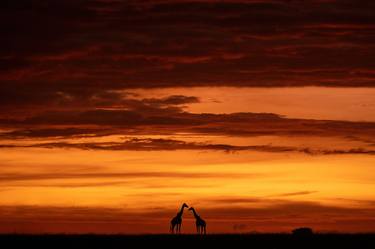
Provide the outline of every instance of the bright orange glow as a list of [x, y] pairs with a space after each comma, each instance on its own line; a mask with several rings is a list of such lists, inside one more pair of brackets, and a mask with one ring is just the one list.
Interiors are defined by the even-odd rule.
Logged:
[[[370, 156], [310, 156], [289, 153], [285, 155], [269, 155], [272, 153], [240, 152], [235, 153], [178, 151], [170, 152], [133, 152], [85, 151], [73, 149], [8, 149], [2, 151], [0, 158], [2, 162], [1, 175], [1, 185], [2, 193], [0, 199], [0, 206], [64, 207], [68, 210], [74, 207], [83, 207], [95, 210], [116, 208], [121, 211], [117, 218], [125, 225], [120, 228], [114, 225], [109, 231], [117, 231], [134, 232], [126, 229], [129, 216], [141, 223], [148, 223], [142, 217], [144, 213], [160, 210], [162, 219], [157, 222], [158, 230], [153, 226], [141, 231], [146, 232], [166, 232], [163, 227], [168, 221], [167, 214], [173, 215], [173, 209], [183, 201], [203, 209], [201, 213], [217, 224], [210, 231], [223, 232], [232, 232], [232, 227], [227, 224], [245, 223], [254, 230], [265, 231], [276, 231], [272, 224], [257, 224], [261, 218], [261, 214], [252, 214], [251, 209], [265, 209], [278, 205], [286, 205], [290, 203], [318, 203], [323, 206], [332, 206], [344, 208], [370, 208], [370, 203], [366, 204], [361, 200], [375, 200], [374, 192], [368, 190], [375, 189], [375, 173], [371, 170], [375, 160]], [[315, 223], [302, 208], [293, 214], [301, 216], [302, 222], [308, 224]], [[224, 209], [225, 219], [210, 214], [210, 210]], [[323, 221], [320, 225], [315, 225], [317, 229], [325, 230], [336, 229]], [[250, 209], [244, 217], [236, 215], [237, 210]], [[285, 226], [282, 230], [291, 229], [294, 224], [284, 220]], [[44, 215], [38, 210], [30, 216], [36, 218]], [[364, 232], [373, 227], [362, 226]]]
[[[26, 130], [9, 127], [4, 128], [0, 156], [1, 165], [0, 170], [0, 232], [30, 232], [161, 233], [168, 232], [169, 222], [183, 201], [195, 207], [207, 221], [211, 232], [244, 232], [249, 231], [272, 232], [289, 231], [298, 226], [310, 226], [319, 231], [367, 232], [373, 231], [375, 175], [372, 168], [375, 163], [372, 127], [374, 102], [372, 89], [290, 88], [281, 89], [231, 88], [173, 88], [175, 89], [134, 90], [134, 97], [127, 101], [138, 103], [150, 116], [169, 111], [172, 116], [194, 119], [168, 126], [168, 123], [152, 124], [153, 120], [130, 127], [97, 123], [70, 125], [40, 124]], [[194, 232], [193, 216], [186, 211], [184, 218], [184, 232]], [[175, 111], [162, 102], [183, 107]], [[115, 112], [124, 107], [115, 106], [104, 110]], [[271, 114], [261, 114], [267, 111], [288, 115], [284, 117]], [[59, 136], [54, 132], [65, 132]], [[146, 106], [136, 101], [146, 102]], [[95, 224], [106, 224], [99, 227]]]

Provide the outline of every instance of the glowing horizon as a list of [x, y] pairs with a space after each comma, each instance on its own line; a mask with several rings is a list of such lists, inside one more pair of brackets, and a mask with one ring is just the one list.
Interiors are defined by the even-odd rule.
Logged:
[[[298, 225], [309, 225], [320, 231], [364, 232], [373, 231], [371, 223], [362, 224], [364, 219], [372, 220], [374, 195], [369, 189], [374, 187], [375, 174], [371, 173], [374, 149], [367, 141], [374, 135], [364, 127], [356, 137], [346, 135], [347, 131], [359, 132], [341, 121], [329, 121], [316, 131], [320, 121], [305, 119], [298, 120], [258, 114], [244, 113], [241, 109], [242, 114], [224, 114], [231, 116], [240, 115], [235, 119], [225, 116], [220, 129], [196, 129], [203, 124], [180, 123], [171, 125], [167, 134], [163, 132], [165, 124], [147, 124], [139, 132], [136, 124], [133, 132], [119, 127], [108, 130], [108, 125], [90, 125], [94, 131], [82, 129], [88, 125], [73, 125], [39, 124], [36, 128], [25, 130], [19, 129], [3, 131], [2, 147], [0, 157], [2, 162], [0, 186], [2, 192], [0, 203], [5, 221], [16, 219], [13, 225], [3, 225], [0, 231], [7, 232], [15, 231], [24, 232], [33, 230], [26, 225], [17, 225], [18, 220], [11, 210], [26, 209], [34, 227], [36, 222], [43, 232], [79, 232], [68, 229], [62, 224], [51, 224], [44, 215], [45, 209], [51, 214], [50, 219], [57, 219], [63, 223], [82, 223], [86, 216], [78, 211], [82, 208], [93, 214], [109, 216], [108, 221], [91, 217], [86, 223], [107, 222], [106, 230], [88, 226], [80, 232], [117, 233], [158, 233], [167, 232], [169, 215], [173, 216], [181, 202], [192, 203], [211, 224], [209, 232], [239, 232], [238, 227], [242, 227], [245, 231], [286, 232]], [[245, 117], [262, 124], [258, 133], [248, 133], [253, 127], [240, 126], [234, 134], [229, 130], [233, 122], [242, 122]], [[293, 135], [298, 126], [289, 126], [301, 122], [310, 123], [311, 131]], [[346, 127], [344, 131], [332, 130], [328, 132], [324, 127], [339, 125]], [[216, 96], [231, 96], [231, 88], [225, 88]], [[140, 226], [136, 231], [125, 224], [136, 222]], [[277, 214], [284, 213], [286, 217], [299, 217], [297, 223]], [[198, 99], [205, 105], [203, 91], [211, 88], [203, 88]], [[331, 220], [322, 220], [318, 225], [319, 213], [323, 216], [329, 216]], [[168, 89], [169, 95], [160, 99], [181, 95]], [[216, 127], [217, 121], [208, 121], [202, 125], [207, 128], [210, 123]], [[139, 99], [158, 99], [149, 94]], [[152, 214], [159, 217], [149, 226]], [[256, 95], [256, 89], [241, 89]], [[279, 125], [280, 120], [287, 119], [287, 126]], [[361, 109], [371, 114], [372, 109], [366, 106]], [[191, 104], [199, 111], [200, 102]], [[193, 232], [192, 226], [186, 225], [186, 231]], [[350, 121], [366, 127], [368, 123]], [[192, 217], [186, 213], [188, 225]], [[281, 94], [277, 89], [272, 91], [274, 95]], [[339, 228], [335, 226], [335, 222], [342, 222]], [[189, 115], [178, 111], [175, 115]], [[186, 110], [190, 110], [189, 104], [184, 104]], [[293, 89], [303, 95], [305, 91]], [[65, 134], [68, 130], [74, 134]], [[64, 217], [73, 214], [73, 218]], [[236, 105], [231, 110], [235, 113]], [[284, 225], [275, 227], [280, 222]], [[341, 217], [334, 215], [337, 211]]]

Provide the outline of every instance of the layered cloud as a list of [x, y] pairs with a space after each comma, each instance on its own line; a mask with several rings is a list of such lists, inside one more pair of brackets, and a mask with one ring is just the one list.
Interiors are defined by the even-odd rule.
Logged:
[[39, 143], [30, 144], [28, 145], [0, 144], [0, 148], [51, 148], [49, 149], [58, 148], [72, 149], [95, 150], [101, 150], [148, 151], [162, 151], [185, 150], [211, 150], [231, 152], [242, 151], [255, 151], [260, 152], [283, 153], [293, 152], [311, 155], [330, 155], [353, 154], [359, 154], [375, 155], [375, 150], [361, 148], [339, 149], [317, 149], [306, 147], [279, 146], [267, 145], [253, 145], [245, 146], [226, 144], [220, 144], [196, 142], [187, 142], [178, 140], [166, 139], [130, 139], [123, 142], [101, 142], [77, 143], [61, 142]]
[[101, 91], [135, 88], [226, 85], [231, 86], [257, 86], [264, 87], [287, 86], [374, 86], [375, 75], [373, 30], [375, 26], [374, 3], [370, 1], [306, 1], [299, 3], [292, 1], [212, 1], [208, 0], [194, 1], [97, 1], [93, 0], [73, 1], [42, 1], [1, 2], [1, 21], [0, 68], [1, 72], [0, 103], [14, 105], [21, 103], [29, 105], [40, 103], [63, 94], [83, 96], [91, 91], [98, 95]]
[[[256, 177], [256, 174], [216, 173], [199, 173], [158, 172], [159, 171], [152, 172], [149, 171], [145, 172], [113, 173], [89, 173], [85, 172], [79, 173], [60, 173], [62, 174], [48, 173], [33, 174], [27, 173], [3, 173], [0, 178], [0, 183], [5, 184], [9, 184], [13, 182], [37, 181], [46, 180], [55, 180], [78, 179], [85, 180], [96, 179], [100, 178], [110, 180], [125, 180], [121, 183], [125, 183], [131, 178], [197, 178], [219, 178], [238, 177], [247, 178], [252, 177]], [[114, 181], [113, 183], [117, 184], [121, 182]], [[99, 181], [98, 185], [99, 187], [101, 183]], [[109, 182], [106, 183], [109, 185]]]
[[85, 135], [132, 134], [162, 134], [191, 133], [242, 136], [277, 135], [282, 136], [297, 136], [301, 135], [322, 136], [337, 136], [346, 137], [351, 139], [366, 138], [371, 142], [375, 133], [375, 124], [371, 122], [303, 119], [289, 118], [273, 113], [255, 113], [247, 112], [222, 114], [214, 113], [191, 113], [184, 110], [184, 105], [199, 102], [198, 98], [191, 96], [174, 95], [164, 98], [141, 99], [129, 98], [109, 99], [105, 105], [102, 100], [94, 101], [92, 105], [76, 104], [73, 100], [68, 104], [43, 112], [20, 115], [16, 117], [6, 117], [0, 120], [0, 126], [15, 130], [1, 133], [1, 138], [43, 137]]
[[[52, 148], [69, 148], [99, 150], [137, 150], [141, 151], [164, 150], [207, 150], [280, 152], [284, 153], [295, 152], [313, 155], [320, 154], [326, 155], [335, 154], [375, 154], [372, 146], [374, 142], [375, 126], [374, 122], [323, 120], [289, 118], [273, 113], [253, 113], [249, 112], [233, 113], [192, 113], [185, 110], [185, 106], [198, 103], [202, 100], [194, 96], [173, 95], [157, 98], [145, 98], [129, 92], [103, 92], [99, 95], [91, 94], [81, 97], [74, 95], [65, 96], [61, 94], [54, 104], [40, 105], [39, 111], [31, 111], [23, 114], [6, 116], [0, 120], [0, 125], [4, 129], [0, 134], [1, 148], [31, 147]], [[235, 144], [224, 142], [208, 142], [210, 136], [256, 137], [267, 136], [287, 137], [291, 140], [307, 136], [315, 139], [328, 138], [357, 142], [357, 145], [338, 147], [331, 143], [326, 145], [322, 144], [320, 148], [314, 148], [307, 145], [276, 145], [259, 142], [255, 144]], [[81, 138], [93, 138], [108, 137], [112, 135], [119, 136], [134, 136], [123, 141], [105, 140], [78, 141]], [[181, 134], [187, 138], [192, 134], [203, 137], [198, 141], [173, 139], [173, 135]], [[157, 139], [146, 136], [158, 135], [163, 137]], [[18, 141], [26, 143], [15, 143], [9, 141]], [[61, 100], [66, 98], [65, 103]]]

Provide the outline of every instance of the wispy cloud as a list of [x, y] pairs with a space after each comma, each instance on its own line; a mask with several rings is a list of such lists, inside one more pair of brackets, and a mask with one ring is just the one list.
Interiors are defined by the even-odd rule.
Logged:
[[78, 143], [61, 142], [37, 143], [25, 145], [19, 144], [0, 144], [0, 148], [31, 148], [35, 147], [40, 148], [67, 148], [89, 150], [111, 150], [118, 151], [116, 150], [141, 151], [163, 151], [186, 150], [212, 150], [229, 152], [244, 151], [256, 151], [260, 152], [283, 153], [291, 152], [308, 154], [309, 155], [324, 155], [357, 154], [375, 155], [375, 151], [362, 148], [342, 149], [318, 149], [303, 147], [284, 146], [262, 145], [255, 145], [245, 146], [225, 144], [217, 144], [201, 142], [187, 142], [179, 140], [167, 139], [156, 139], [144, 138], [140, 139], [134, 138], [123, 142], [100, 142]]
[[286, 197], [295, 196], [308, 195], [313, 194], [319, 192], [317, 191], [298, 191], [296, 192], [283, 193], [279, 194], [270, 196], [271, 197]]
[[[137, 178], [181, 178], [185, 179], [192, 178], [228, 178], [232, 177], [245, 178], [259, 177], [259, 174], [239, 173], [219, 173], [196, 172], [196, 173], [168, 171], [160, 172], [158, 171], [154, 172], [148, 171], [143, 172], [120, 172], [112, 173], [100, 172], [96, 173], [82, 172], [77, 173], [63, 172], [55, 173], [57, 172], [35, 173], [2, 173], [0, 177], [0, 183], [6, 185], [13, 182], [35, 181], [50, 180], [76, 179], [83, 180], [98, 179], [102, 179], [113, 180], [107, 184], [113, 183], [114, 185], [119, 184], [126, 183], [127, 180]], [[99, 187], [104, 182], [99, 182], [98, 185]]]
[[[358, 122], [288, 118], [272, 113], [252, 113], [248, 112], [223, 114], [201, 113], [191, 113], [184, 111], [180, 100], [190, 102], [192, 97], [172, 96], [165, 99], [141, 100], [131, 100], [126, 108], [114, 109], [103, 109], [52, 111], [31, 115], [22, 119], [8, 118], [0, 120], [0, 125], [13, 129], [15, 131], [0, 133], [3, 138], [68, 136], [84, 134], [89, 135], [117, 134], [121, 135], [134, 134], [156, 134], [195, 133], [211, 135], [252, 136], [268, 135], [283, 136], [321, 136], [328, 137], [340, 136], [344, 138], [353, 137], [363, 140], [372, 140], [375, 133], [375, 122]], [[159, 104], [150, 104], [158, 101], [167, 103]], [[174, 104], [169, 102], [172, 97]]]

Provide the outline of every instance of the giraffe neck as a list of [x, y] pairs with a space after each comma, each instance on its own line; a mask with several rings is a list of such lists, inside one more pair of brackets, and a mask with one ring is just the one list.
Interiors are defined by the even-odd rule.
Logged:
[[196, 213], [195, 209], [192, 209], [193, 213], [195, 218], [198, 219], [199, 217], [200, 216]]
[[178, 214], [178, 216], [182, 216], [184, 210], [184, 206], [182, 206]]

